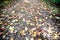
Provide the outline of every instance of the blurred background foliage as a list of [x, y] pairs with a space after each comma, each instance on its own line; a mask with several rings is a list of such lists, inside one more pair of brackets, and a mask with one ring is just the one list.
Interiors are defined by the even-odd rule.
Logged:
[[47, 1], [51, 2], [56, 3], [60, 2], [60, 0], [44, 0], [44, 1], [48, 2]]
[[43, 0], [43, 1], [52, 6], [59, 7], [60, 7], [60, 0]]
[[4, 7], [13, 1], [14, 0], [1, 0], [0, 3], [0, 7]]

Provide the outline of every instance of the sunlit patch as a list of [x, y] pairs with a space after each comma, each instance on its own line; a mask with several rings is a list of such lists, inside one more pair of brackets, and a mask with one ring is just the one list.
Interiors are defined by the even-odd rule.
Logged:
[[24, 0], [25, 3], [29, 3], [29, 1], [28, 0]]

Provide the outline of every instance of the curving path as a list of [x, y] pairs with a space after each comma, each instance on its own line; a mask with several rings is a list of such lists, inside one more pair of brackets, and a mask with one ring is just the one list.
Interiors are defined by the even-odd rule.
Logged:
[[[31, 40], [32, 38], [30, 37], [31, 35], [30, 36], [27, 30], [36, 30], [37, 29], [38, 32], [37, 26], [38, 28], [41, 28], [43, 30], [44, 30], [43, 33], [45, 33], [45, 31], [48, 32], [48, 35], [49, 35], [48, 38], [50, 40], [51, 38], [49, 38], [50, 37], [49, 31], [51, 31], [52, 32], [53, 31], [54, 32], [55, 30], [54, 30], [54, 24], [53, 21], [51, 20], [51, 17], [50, 14], [52, 13], [50, 12], [52, 8], [47, 7], [42, 1], [42, 0], [15, 0], [14, 3], [11, 3], [10, 7], [6, 8], [6, 12], [7, 14], [5, 14], [5, 17], [7, 17], [7, 20], [6, 21], [8, 22], [9, 29], [8, 30], [10, 30], [8, 31], [8, 35], [6, 36], [6, 40], [8, 40], [10, 38], [10, 40], [14, 40], [12, 39], [13, 37], [15, 40], [29, 40], [30, 39]], [[23, 29], [25, 31], [25, 36], [19, 36], [20, 35], [19, 32]], [[17, 32], [17, 33], [13, 33], [13, 32]], [[10, 29], [11, 26], [11, 29]], [[13, 31], [13, 30], [15, 30]], [[46, 36], [44, 35], [44, 36]], [[37, 38], [36, 39], [37, 40]], [[53, 34], [53, 33], [52, 33]], [[12, 37], [12, 38], [11, 38]]]

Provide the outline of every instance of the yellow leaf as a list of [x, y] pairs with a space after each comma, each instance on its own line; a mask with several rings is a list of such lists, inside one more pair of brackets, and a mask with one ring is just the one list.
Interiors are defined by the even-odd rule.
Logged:
[[1, 22], [0, 22], [1, 25], [3, 23]]

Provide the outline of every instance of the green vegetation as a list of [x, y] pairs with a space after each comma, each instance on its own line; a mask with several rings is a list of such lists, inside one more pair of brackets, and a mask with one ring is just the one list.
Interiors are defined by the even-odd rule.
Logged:
[[60, 11], [60, 0], [43, 0], [47, 5], [52, 7], [55, 8], [51, 11], [54, 13], [59, 13]]
[[0, 2], [0, 6], [4, 6], [3, 7], [7, 5], [13, 1], [14, 0], [1, 0]]
[[60, 0], [42, 0], [46, 2], [56, 3], [60, 2]]
[[51, 6], [58, 7], [56, 6], [60, 6], [60, 0], [43, 0], [43, 1]]

